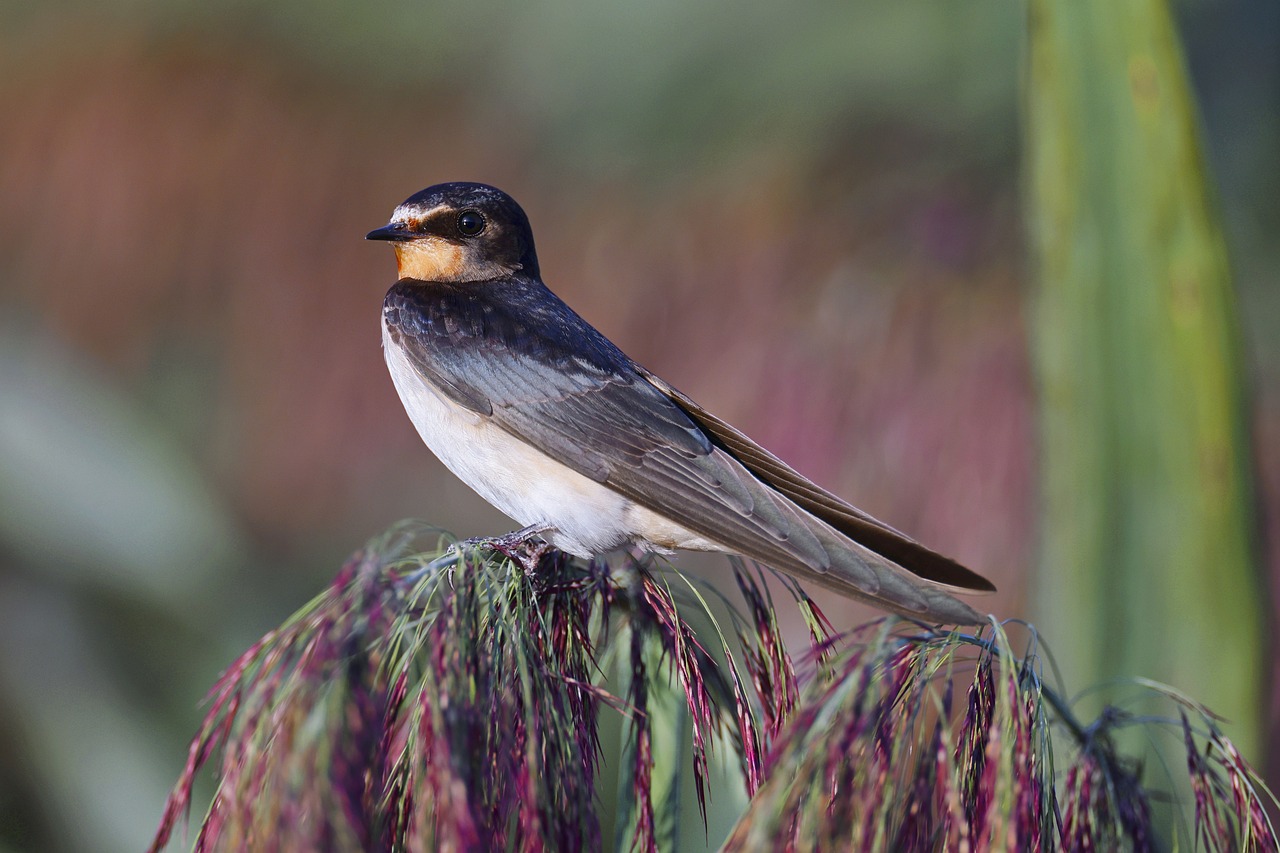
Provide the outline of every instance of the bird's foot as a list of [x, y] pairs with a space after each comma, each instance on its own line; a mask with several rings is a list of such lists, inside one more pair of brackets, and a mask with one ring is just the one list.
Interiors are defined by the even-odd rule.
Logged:
[[532, 573], [536, 570], [542, 557], [552, 546], [541, 535], [552, 529], [548, 525], [534, 524], [498, 537], [475, 537], [464, 540], [450, 547], [450, 551], [459, 552], [467, 548], [483, 549], [501, 553], [519, 565], [525, 572]]

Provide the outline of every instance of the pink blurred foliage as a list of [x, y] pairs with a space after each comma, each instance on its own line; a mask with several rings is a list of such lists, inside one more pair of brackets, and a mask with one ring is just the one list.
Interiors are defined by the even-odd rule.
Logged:
[[1017, 608], [1021, 570], [1030, 556], [1031, 424], [1010, 184], [982, 190], [982, 175], [957, 176], [934, 187], [914, 178], [895, 140], [812, 169], [777, 157], [745, 176], [714, 175], [642, 193], [621, 185], [575, 186], [574, 177], [540, 165], [518, 132], [494, 133], [493, 120], [458, 96], [371, 95], [356, 85], [313, 78], [238, 46], [186, 41], [99, 43], [86, 38], [78, 61], [6, 78], [0, 97], [6, 115], [23, 117], [0, 126], [0, 247], [12, 271], [1, 286], [128, 386], [140, 388], [174, 350], [197, 356], [211, 378], [199, 413], [209, 440], [193, 450], [257, 535], [284, 548], [319, 529], [366, 530], [407, 513], [432, 518], [432, 507], [408, 504], [401, 462], [412, 459], [426, 478], [443, 482], [444, 470], [427, 462], [380, 363], [376, 312], [393, 274], [389, 256], [360, 239], [406, 195], [437, 180], [480, 179], [503, 186], [521, 200], [533, 219], [547, 283], [639, 360], [749, 432], [807, 474], [946, 552], [978, 565], [1006, 591], [1000, 606]]

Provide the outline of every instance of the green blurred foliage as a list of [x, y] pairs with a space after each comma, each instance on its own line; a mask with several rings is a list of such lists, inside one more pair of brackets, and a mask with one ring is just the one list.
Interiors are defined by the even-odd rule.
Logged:
[[[1066, 680], [1090, 685], [1140, 673], [1202, 698], [1232, 722], [1230, 731], [1247, 755], [1260, 755], [1264, 668], [1263, 583], [1253, 546], [1255, 515], [1233, 282], [1199, 150], [1195, 108], [1186, 82], [1178, 38], [1163, 0], [1121, 3], [1032, 3], [1028, 121], [1032, 228], [1040, 271], [1035, 339], [1042, 399], [1043, 551], [1035, 619], [1047, 636], [1074, 638], [1057, 656]], [[1120, 687], [1095, 693], [1095, 701], [1114, 701]]]
[[[585, 3], [556, 0], [515, 4], [494, 0], [464, 3], [383, 2], [359, 6], [334, 0], [226, 0], [204, 3], [137, 0], [108, 4], [77, 2], [65, 4], [56, 24], [64, 27], [69, 11], [102, 26], [139, 32], [154, 42], [200, 32], [234, 44], [260, 46], [320, 76], [355, 84], [374, 97], [389, 93], [416, 99], [416, 108], [429, 108], [431, 97], [475, 99], [474, 110], [503, 132], [535, 135], [536, 155], [573, 171], [580, 181], [612, 176], [687, 175], [734, 156], [787, 158], [802, 162], [856, 122], [861, 125], [900, 118], [905, 102], [913, 105], [912, 123], [957, 138], [963, 145], [1009, 154], [1014, 138], [989, 132], [988, 121], [1010, 126], [1020, 23], [1005, 3], [983, 0], [966, 4], [874, 2], [852, 5], [831, 0], [792, 6], [760, 1]], [[29, 28], [39, 31], [53, 21], [27, 11]]]

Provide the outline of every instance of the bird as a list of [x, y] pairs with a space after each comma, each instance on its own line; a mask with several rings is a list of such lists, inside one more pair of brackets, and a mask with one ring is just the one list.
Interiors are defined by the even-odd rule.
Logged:
[[387, 225], [368, 232], [366, 239], [391, 242], [399, 276], [384, 298], [382, 316], [383, 354], [399, 398], [422, 439], [448, 469], [489, 503], [524, 526], [503, 538], [508, 543], [540, 542], [581, 558], [603, 555], [625, 546], [662, 554], [688, 549], [737, 555], [886, 610], [933, 623], [980, 624], [984, 617], [951, 593], [989, 593], [996, 588], [985, 577], [922, 545], [814, 483], [745, 435], [636, 362], [553, 293], [542, 280], [529, 219], [518, 203], [503, 191], [482, 183], [452, 182], [427, 187], [395, 207]]

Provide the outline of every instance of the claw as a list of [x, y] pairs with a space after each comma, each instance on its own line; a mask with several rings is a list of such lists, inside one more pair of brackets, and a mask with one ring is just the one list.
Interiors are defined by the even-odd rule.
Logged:
[[495, 551], [502, 554], [517, 564], [527, 573], [534, 573], [542, 557], [552, 546], [540, 535], [552, 529], [546, 525], [531, 525], [498, 537], [473, 537], [450, 546], [450, 551], [459, 552], [466, 548], [471, 548]]

